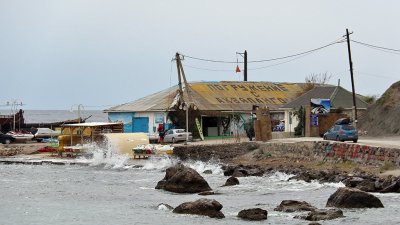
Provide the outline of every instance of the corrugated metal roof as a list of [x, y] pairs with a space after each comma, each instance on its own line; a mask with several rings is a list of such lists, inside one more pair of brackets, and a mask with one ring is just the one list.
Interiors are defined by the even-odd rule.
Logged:
[[[331, 104], [333, 108], [352, 108], [353, 104], [352, 93], [340, 86], [318, 86], [309, 91], [297, 98], [291, 102], [283, 106], [282, 108], [298, 108], [302, 106], [310, 105], [310, 99], [312, 98], [331, 99]], [[358, 108], [367, 108], [368, 104], [357, 97], [356, 98], [356, 103]]]
[[[278, 108], [294, 99], [301, 91], [302, 84], [292, 83], [253, 82], [240, 82], [223, 81], [219, 82], [198, 82], [190, 83], [190, 93], [193, 102], [199, 110], [208, 111], [251, 111], [253, 105], [267, 106], [272, 109]], [[178, 92], [178, 85], [171, 88], [137, 100], [132, 102], [113, 107], [108, 109], [104, 112], [125, 112], [160, 111], [164, 111], [170, 108]], [[190, 101], [185, 91], [182, 98], [186, 101]]]
[[[341, 107], [346, 109], [354, 107], [353, 106], [353, 102], [352, 93], [343, 88], [339, 86], [336, 92], [334, 93], [333, 94], [331, 104], [333, 108], [337, 108]], [[367, 103], [359, 98], [360, 97], [356, 96], [356, 104], [357, 108], [366, 108], [368, 107], [368, 103]]]
[[83, 123], [69, 124], [60, 125], [63, 127], [87, 127], [104, 126], [108, 126], [122, 124], [120, 123], [101, 122], [89, 122], [87, 123]]
[[179, 89], [177, 85], [167, 89], [150, 95], [136, 100], [131, 102], [112, 107], [103, 111], [107, 112], [134, 112], [157, 111], [165, 111], [170, 108], [170, 106], [176, 96], [178, 89]]
[[310, 105], [310, 99], [313, 98], [330, 99], [336, 88], [336, 86], [318, 86], [309, 91], [285, 105], [281, 108], [298, 108], [302, 106]]

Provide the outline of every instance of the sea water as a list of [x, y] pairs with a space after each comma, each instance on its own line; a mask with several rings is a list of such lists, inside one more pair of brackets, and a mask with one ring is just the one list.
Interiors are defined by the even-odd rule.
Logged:
[[[209, 196], [200, 196], [196, 194], [177, 194], [154, 188], [159, 180], [164, 179], [165, 169], [179, 162], [178, 159], [167, 157], [151, 158], [147, 160], [132, 160], [125, 156], [114, 154], [105, 154], [100, 151], [96, 151], [91, 158], [79, 158], [72, 161], [87, 162], [89, 166], [67, 165], [10, 165], [0, 164], [0, 225], [15, 224], [135, 224], [175, 224], [179, 225], [212, 224], [306, 224], [310, 222], [292, 218], [302, 213], [289, 213], [277, 212], [273, 210], [283, 200], [295, 200], [306, 201], [319, 208], [325, 208], [326, 202], [330, 195], [339, 187], [345, 186], [341, 183], [330, 183], [322, 184], [315, 182], [307, 183], [303, 181], [288, 180], [292, 175], [278, 172], [265, 175], [261, 177], [247, 177], [239, 178], [240, 184], [236, 186], [222, 187], [228, 177], [224, 176], [220, 164], [216, 162], [187, 161], [182, 163], [198, 171], [208, 182], [217, 195]], [[386, 208], [374, 209], [343, 209], [345, 217], [329, 221], [323, 221], [322, 224], [400, 224], [400, 194], [376, 194]], [[184, 202], [196, 200], [203, 197], [215, 199], [223, 205], [222, 211], [226, 218], [222, 219], [215, 219], [202, 216], [175, 214], [163, 207], [157, 207], [161, 203], [168, 204], [175, 207]], [[257, 207], [268, 211], [268, 219], [263, 222], [250, 222], [241, 220], [236, 216], [240, 210]], [[211, 170], [213, 174], [202, 174], [206, 170]]]
[[[76, 108], [72, 110], [24, 110], [24, 115], [25, 123], [44, 123], [61, 122], [67, 120], [72, 120], [78, 118], [78, 112]], [[81, 110], [80, 115], [83, 119], [88, 118], [86, 122], [108, 122], [108, 115], [100, 110]], [[9, 110], [2, 109], [0, 111], [0, 115], [10, 115], [13, 113]]]

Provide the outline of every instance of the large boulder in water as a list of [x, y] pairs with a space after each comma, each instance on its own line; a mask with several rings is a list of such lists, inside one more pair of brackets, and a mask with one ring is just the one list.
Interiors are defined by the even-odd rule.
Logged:
[[343, 217], [343, 211], [339, 209], [331, 209], [327, 210], [323, 209], [318, 209], [310, 212], [306, 215], [295, 216], [295, 218], [303, 219], [306, 220], [311, 221], [330, 220]]
[[212, 190], [207, 182], [198, 172], [191, 168], [185, 166], [181, 164], [178, 164], [172, 167], [171, 167], [166, 170], [166, 174], [163, 180], [159, 181], [155, 189], [163, 189], [167, 191], [178, 193], [197, 193]]
[[222, 186], [231, 186], [238, 185], [239, 183], [239, 182], [238, 178], [231, 176], [233, 177], [228, 178], [224, 185]]
[[317, 209], [305, 201], [304, 201], [286, 200], [285, 200], [281, 202], [282, 203], [273, 210], [278, 211], [287, 212], [306, 211], [312, 211]]
[[262, 220], [266, 220], [267, 218], [268, 212], [265, 210], [258, 208], [252, 208], [254, 209], [249, 209], [243, 210], [238, 213], [238, 217], [247, 220], [258, 221]]
[[221, 210], [223, 206], [217, 201], [213, 199], [207, 199], [203, 198], [197, 200], [193, 202], [187, 202], [183, 203], [175, 208], [172, 213], [187, 214], [191, 214], [208, 216], [212, 218], [225, 218], [224, 214], [219, 210]]
[[366, 192], [357, 189], [349, 188], [339, 188], [335, 193], [330, 196], [328, 200], [326, 205], [327, 207], [348, 208], [380, 208], [384, 207], [380, 200], [375, 196]]

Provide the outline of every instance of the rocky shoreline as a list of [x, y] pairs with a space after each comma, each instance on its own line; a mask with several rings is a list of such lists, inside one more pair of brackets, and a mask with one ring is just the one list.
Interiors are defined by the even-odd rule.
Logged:
[[372, 192], [389, 193], [389, 192], [400, 193], [400, 176], [381, 176], [380, 166], [365, 164], [356, 161], [336, 159], [326, 160], [328, 159], [309, 156], [298, 157], [300, 155], [292, 154], [285, 154], [285, 149], [281, 149], [280, 152], [274, 151], [261, 151], [260, 143], [252, 142], [244, 143], [216, 145], [210, 146], [181, 146], [174, 149], [174, 155], [184, 161], [186, 160], [215, 161], [224, 164], [223, 168], [225, 176], [239, 177], [252, 176], [262, 176], [267, 173], [281, 172], [296, 175], [289, 179], [302, 180], [306, 182], [310, 182], [316, 180], [321, 183], [332, 182], [343, 182], [346, 187], [353, 188], [368, 192]]
[[[380, 199], [373, 195], [355, 188], [346, 188], [338, 188], [328, 199], [326, 205], [330, 209], [319, 209], [304, 201], [289, 200], [285, 200], [273, 210], [289, 213], [292, 212], [308, 212], [308, 214], [298, 215], [293, 218], [311, 221], [329, 220], [344, 217], [342, 208], [382, 208], [384, 207]], [[166, 169], [165, 176], [162, 180], [157, 183], [155, 189], [162, 189], [165, 191], [181, 194], [186, 193], [186, 194], [213, 195], [215, 194], [210, 187], [207, 181], [195, 170], [180, 163]], [[205, 216], [212, 218], [222, 219], [226, 217], [221, 211], [223, 205], [214, 199], [201, 198], [194, 201], [182, 203], [175, 208], [168, 205], [164, 205], [174, 213], [183, 214], [191, 214]], [[258, 168], [246, 168], [242, 167], [225, 167], [225, 171], [224, 175], [231, 176], [223, 186], [228, 186], [239, 185], [239, 182], [235, 176], [262, 176], [262, 169]], [[244, 220], [259, 221], [268, 219], [268, 211], [260, 208], [242, 209], [236, 216]], [[235, 182], [229, 181], [236, 178]]]
[[[306, 182], [310, 182], [316, 180], [322, 183], [329, 182], [343, 182], [348, 188], [356, 188], [368, 192], [375, 192], [386, 193], [391, 192], [400, 193], [400, 176], [382, 176], [380, 167], [374, 164], [369, 164], [355, 160], [344, 160], [340, 158], [327, 159], [305, 152], [301, 155], [293, 153], [293, 146], [289, 145], [289, 149], [285, 149], [283, 145], [279, 145], [280, 149], [275, 147], [272, 149], [266, 148], [263, 143], [251, 142], [243, 142], [241, 143], [230, 143], [210, 145], [179, 145], [174, 148], [174, 156], [178, 158], [182, 161], [193, 160], [205, 161], [206, 162], [212, 161], [223, 165], [224, 174], [231, 177], [262, 176], [269, 173], [281, 172], [296, 175], [289, 179], [302, 180]], [[22, 162], [11, 160], [10, 156], [18, 154], [27, 155], [34, 153], [38, 149], [46, 145], [39, 143], [27, 143], [25, 144], [0, 145], [0, 153], [3, 158], [0, 162], [5, 164], [16, 163], [24, 163], [37, 165], [50, 163], [59, 165], [72, 164], [83, 164], [85, 163], [64, 162], [60, 160], [53, 162], [44, 156], [42, 160]], [[302, 147], [313, 146], [313, 143], [304, 143], [299, 146]]]

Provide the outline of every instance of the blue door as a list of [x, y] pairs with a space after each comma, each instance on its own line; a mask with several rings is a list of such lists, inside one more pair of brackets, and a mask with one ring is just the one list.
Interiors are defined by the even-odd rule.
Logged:
[[133, 117], [132, 124], [132, 132], [141, 132], [148, 133], [149, 131], [148, 124], [149, 126], [149, 118], [147, 117]]

